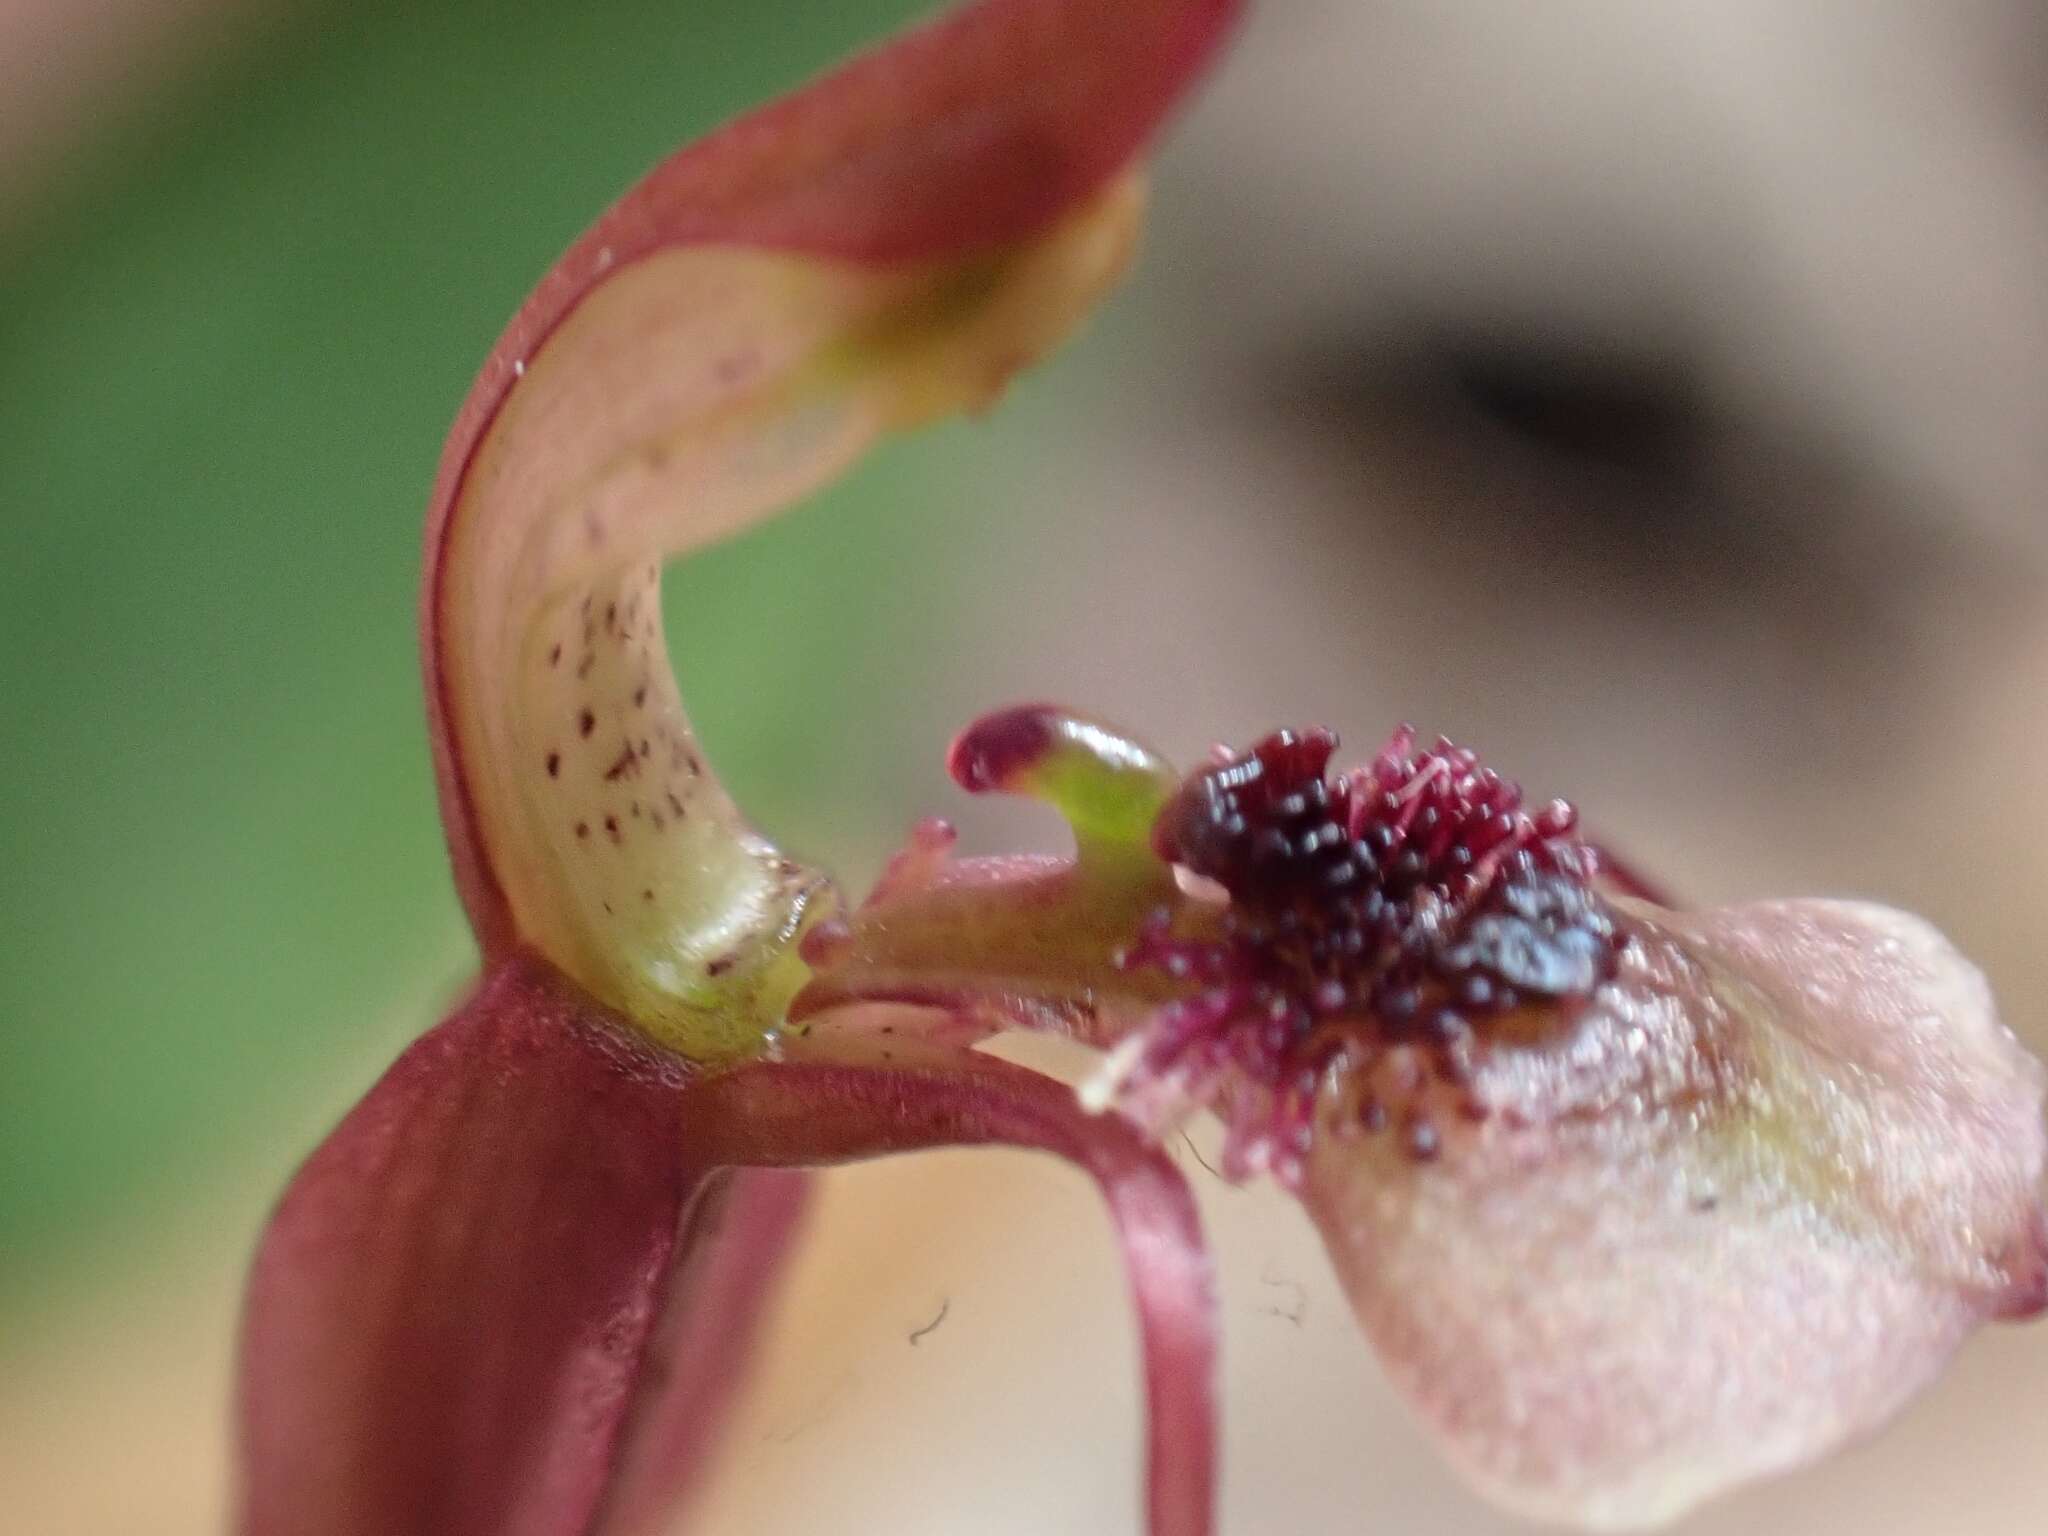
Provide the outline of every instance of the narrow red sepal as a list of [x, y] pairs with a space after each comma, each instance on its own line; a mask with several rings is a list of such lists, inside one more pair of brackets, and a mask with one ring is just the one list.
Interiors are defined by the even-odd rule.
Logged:
[[239, 1416], [244, 1449], [240, 1531], [253, 1536], [566, 1536], [586, 1529], [611, 1478], [644, 1356], [665, 1298], [683, 1207], [708, 1170], [688, 1157], [677, 1071], [608, 1031], [594, 1008], [543, 964], [517, 956], [501, 964], [451, 1017], [412, 1046], [301, 1168], [269, 1223], [251, 1276], [243, 1333]]

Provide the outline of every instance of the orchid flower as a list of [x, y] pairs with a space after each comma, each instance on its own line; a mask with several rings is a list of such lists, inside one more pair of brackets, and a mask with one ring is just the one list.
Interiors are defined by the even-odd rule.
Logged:
[[[1268, 1179], [1300, 1199], [1391, 1376], [1479, 1486], [1524, 1512], [1606, 1526], [1650, 1522], [1872, 1430], [1928, 1380], [1978, 1322], [2048, 1307], [2041, 1070], [1999, 1023], [1983, 979], [1924, 923], [1881, 907], [1818, 900], [1675, 911], [1586, 840], [1565, 804], [1534, 805], [1467, 751], [1400, 731], [1363, 766], [1333, 774], [1327, 732], [1278, 732], [1184, 774], [1119, 729], [1051, 705], [999, 710], [957, 739], [950, 766], [965, 789], [1037, 796], [1072, 826], [1071, 858], [955, 859], [946, 827], [926, 822], [859, 906], [749, 827], [704, 760], [684, 712], [659, 625], [659, 562], [763, 518], [833, 478], [882, 434], [984, 405], [1081, 322], [1129, 260], [1142, 206], [1139, 157], [1230, 30], [1234, 0], [981, 0], [680, 151], [597, 220], [514, 316], [454, 423], [430, 506], [421, 617], [430, 730], [453, 873], [482, 954], [482, 977], [450, 1016], [409, 1048], [296, 1173], [259, 1245], [246, 1302], [239, 1397], [244, 1532], [547, 1535], [648, 1529], [703, 1469], [801, 1210], [803, 1169], [919, 1148], [1002, 1143], [1056, 1153], [1098, 1182], [1129, 1269], [1148, 1406], [1147, 1529], [1155, 1536], [1210, 1533], [1217, 1471], [1213, 1279], [1192, 1199], [1160, 1138], [1199, 1111], [1222, 1117], [1230, 1177]], [[1006, 1029], [1057, 1029], [1103, 1053], [1077, 1088], [977, 1049]]]

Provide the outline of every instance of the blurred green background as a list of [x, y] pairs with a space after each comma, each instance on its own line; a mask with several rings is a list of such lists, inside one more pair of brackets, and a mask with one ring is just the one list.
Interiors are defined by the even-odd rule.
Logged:
[[[0, 882], [0, 1293], [57, 1279], [84, 1239], [189, 1201], [217, 1168], [274, 1152], [279, 1116], [323, 1076], [387, 1054], [463, 972], [466, 939], [441, 858], [416, 681], [414, 610], [420, 514], [444, 429], [498, 327], [559, 249], [635, 175], [684, 138], [817, 68], [915, 9], [909, 0], [806, 7], [693, 2], [682, 26], [673, 0], [572, 7], [459, 1], [428, 6], [304, 6], [247, 31], [109, 118], [9, 224], [0, 269], [0, 619], [11, 787], [0, 816], [8, 878]], [[844, 752], [825, 774], [805, 741], [838, 729], [943, 602], [921, 560], [963, 451], [943, 437], [922, 452], [892, 452], [819, 505], [678, 575], [669, 602], [690, 697], [725, 768], [768, 824], [821, 855], [860, 857], [886, 828], [849, 838], [841, 810], [876, 803], [884, 756]]]

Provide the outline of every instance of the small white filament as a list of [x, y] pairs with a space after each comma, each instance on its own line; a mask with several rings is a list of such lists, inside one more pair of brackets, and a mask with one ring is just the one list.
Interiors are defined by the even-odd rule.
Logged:
[[1109, 1052], [1095, 1069], [1076, 1086], [1077, 1100], [1085, 1112], [1098, 1115], [1110, 1110], [1143, 1057], [1146, 1043], [1144, 1032], [1140, 1030], [1128, 1036]]

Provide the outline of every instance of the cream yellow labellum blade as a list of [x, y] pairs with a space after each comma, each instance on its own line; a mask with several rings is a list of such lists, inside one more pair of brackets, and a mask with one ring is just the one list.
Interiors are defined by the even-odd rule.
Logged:
[[458, 750], [468, 770], [480, 828], [521, 937], [664, 1044], [701, 1057], [756, 1049], [803, 977], [792, 941], [830, 896], [825, 884], [749, 830], [703, 758], [682, 705], [660, 623], [659, 562], [730, 534], [833, 480], [883, 433], [990, 403], [1010, 376], [1066, 337], [1120, 274], [1133, 247], [1143, 200], [1138, 180], [1129, 175], [1034, 241], [962, 260], [888, 268], [723, 246], [663, 250], [610, 276], [529, 359], [468, 474], [449, 546], [442, 639]]

